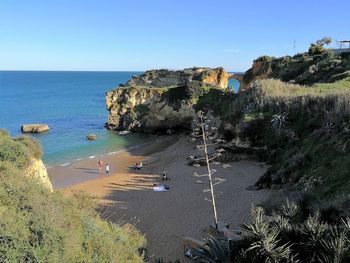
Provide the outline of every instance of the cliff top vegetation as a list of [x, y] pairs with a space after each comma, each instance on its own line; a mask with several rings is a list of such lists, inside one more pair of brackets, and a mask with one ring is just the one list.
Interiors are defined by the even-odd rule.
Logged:
[[146, 240], [134, 227], [128, 224], [121, 226], [102, 220], [96, 211], [96, 203], [88, 196], [77, 192], [71, 197], [65, 197], [60, 191], [50, 192], [33, 178], [25, 176], [25, 167], [30, 158], [34, 157], [39, 158], [41, 154], [40, 145], [29, 138], [11, 138], [6, 132], [0, 131], [0, 240], [1, 244], [0, 255], [0, 262], [139, 262], [143, 262], [142, 250], [146, 245]]

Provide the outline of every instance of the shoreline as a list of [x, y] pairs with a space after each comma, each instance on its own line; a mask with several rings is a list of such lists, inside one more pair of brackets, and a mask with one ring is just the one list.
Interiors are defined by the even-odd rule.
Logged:
[[[106, 156], [119, 153], [127, 150], [144, 146], [155, 142], [166, 136], [164, 135], [146, 135], [148, 136], [143, 138], [139, 133], [131, 133], [133, 134], [121, 135], [116, 134], [115, 136], [122, 136], [126, 141], [141, 140], [136, 142], [128, 144], [122, 147], [117, 146], [117, 150], [110, 147], [107, 147], [110, 149], [105, 149], [105, 151], [98, 149], [91, 148], [92, 151], [88, 154], [81, 153], [75, 156], [70, 156], [72, 157], [67, 159], [63, 158], [53, 161], [51, 159], [47, 160], [43, 157], [43, 161], [47, 169], [50, 169], [54, 167], [67, 166], [73, 163], [77, 162], [101, 157], [102, 158]], [[109, 139], [104, 138], [103, 141], [107, 140]]]
[[143, 147], [153, 143], [155, 143], [159, 141], [159, 139], [156, 139], [156, 140], [140, 144], [127, 147], [116, 151], [108, 152], [100, 154], [92, 155], [91, 156], [78, 158], [71, 161], [60, 164], [56, 164], [46, 165], [45, 163], [47, 170], [57, 167], [63, 167], [82, 161], [86, 161], [90, 159], [98, 158], [102, 158], [108, 156], [121, 153], [132, 149], [135, 148]]
[[[104, 172], [104, 165], [109, 162], [111, 169], [109, 177], [113, 176], [120, 173], [127, 172], [125, 169], [125, 165], [131, 166], [132, 165], [143, 160], [146, 156], [154, 152], [158, 151], [177, 140], [177, 136], [161, 136], [155, 140], [141, 144], [128, 147], [117, 151], [113, 151], [108, 153], [92, 155], [86, 158], [79, 158], [72, 161], [64, 163], [60, 165], [55, 165], [47, 167], [48, 174], [54, 190], [68, 188], [72, 186], [93, 180], [100, 180], [107, 176]], [[103, 160], [103, 171], [102, 176], [99, 171], [98, 164], [98, 160]]]

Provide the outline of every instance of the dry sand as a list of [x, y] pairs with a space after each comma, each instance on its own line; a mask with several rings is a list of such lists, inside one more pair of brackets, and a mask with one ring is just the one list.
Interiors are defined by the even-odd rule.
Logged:
[[[106, 157], [102, 161], [111, 163], [111, 176], [100, 176], [97, 167], [98, 159], [86, 160], [64, 167], [56, 167], [49, 170], [49, 175], [55, 187], [70, 187], [63, 190], [66, 192], [82, 190], [100, 199], [100, 201], [109, 208], [104, 210], [103, 216], [112, 221], [120, 224], [129, 222], [135, 225], [146, 237], [148, 241], [148, 254], [149, 258], [160, 257], [168, 260], [183, 259], [183, 252], [182, 239], [187, 236], [199, 239], [204, 237], [209, 225], [213, 222], [213, 214], [211, 204], [203, 198], [210, 197], [209, 193], [202, 193], [208, 185], [207, 177], [199, 178], [192, 176], [194, 172], [205, 173], [205, 167], [196, 168], [187, 165], [186, 156], [195, 155], [199, 152], [193, 149], [195, 145], [188, 141], [188, 137], [184, 136], [179, 137], [169, 136], [161, 139], [157, 143]], [[270, 191], [249, 191], [244, 188], [253, 184], [266, 170], [266, 166], [262, 163], [247, 160], [238, 162], [230, 163], [231, 167], [223, 168], [222, 164], [212, 167], [218, 170], [217, 176], [228, 180], [216, 186], [218, 215], [219, 220], [229, 224], [231, 228], [237, 228], [248, 218], [251, 206], [266, 201], [270, 195]], [[168, 171], [169, 181], [165, 182], [171, 189], [166, 192], [152, 192], [153, 183], [162, 182], [159, 175], [165, 170]], [[127, 167], [143, 159], [146, 164], [142, 171], [136, 171]], [[196, 184], [199, 179], [204, 184]], [[71, 185], [78, 182], [82, 183]]]

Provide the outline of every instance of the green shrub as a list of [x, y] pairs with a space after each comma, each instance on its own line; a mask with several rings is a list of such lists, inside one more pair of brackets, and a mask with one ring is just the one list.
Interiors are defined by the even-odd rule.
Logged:
[[5, 244], [0, 250], [0, 255], [7, 262], [19, 262], [23, 260], [27, 263], [31, 258], [37, 262], [142, 262], [142, 258], [138, 254], [138, 249], [145, 247], [145, 240], [131, 225], [120, 226], [101, 220], [94, 208], [93, 203], [86, 195], [76, 194], [70, 198], [65, 197], [59, 192], [50, 193], [33, 179], [25, 177], [22, 172], [8, 162], [0, 162], [0, 239], [4, 240]]
[[18, 168], [23, 169], [27, 167], [31, 164], [31, 158], [40, 159], [42, 155], [42, 149], [40, 145], [37, 141], [32, 138], [28, 136], [24, 136], [16, 138], [11, 138], [7, 132], [3, 130], [0, 130], [0, 161], [5, 161], [10, 162]]
[[31, 137], [27, 136], [22, 136], [15, 139], [15, 141], [17, 141], [25, 145], [28, 149], [31, 154], [34, 158], [39, 159], [42, 157], [43, 153], [40, 143]]
[[254, 60], [253, 62], [270, 62], [276, 59], [275, 58], [275, 57], [264, 55], [265, 56], [261, 56]]
[[3, 161], [10, 162], [18, 168], [22, 169], [28, 167], [30, 164], [30, 160], [32, 156], [29, 150], [25, 145], [20, 142], [15, 140], [10, 137], [6, 136], [2, 136], [1, 138], [0, 136], [0, 161]]
[[172, 104], [181, 103], [182, 100], [189, 100], [191, 95], [189, 92], [189, 90], [185, 84], [184, 86], [180, 86], [172, 88], [171, 89], [170, 87], [166, 93], [166, 99], [169, 104]]
[[135, 111], [136, 111], [138, 115], [143, 116], [147, 114], [149, 110], [149, 105], [141, 104], [140, 104], [135, 107]]
[[108, 222], [101, 219], [96, 211], [96, 203], [86, 194], [76, 193], [71, 197], [66, 197], [60, 192], [50, 192], [35, 179], [25, 175], [25, 170], [32, 157], [39, 158], [42, 152], [39, 144], [29, 137], [11, 138], [7, 133], [2, 133], [0, 139], [0, 262], [7, 262], [87, 262], [143, 262], [143, 255], [139, 255], [146, 245], [146, 240], [132, 225], [119, 226]]
[[330, 45], [332, 43], [332, 39], [329, 37], [325, 37], [321, 39], [316, 41], [316, 43], [313, 43], [310, 45], [309, 52], [310, 55], [318, 55], [323, 53], [327, 50], [324, 47], [324, 45]]
[[[350, 158], [349, 154], [350, 136], [348, 132], [350, 124], [347, 120], [350, 118], [350, 79], [346, 78], [333, 83], [319, 83], [309, 87], [295, 84], [290, 84], [277, 80], [260, 80], [252, 84], [250, 90], [235, 96], [228, 96], [224, 93], [216, 94], [216, 96], [204, 96], [199, 99], [198, 106], [205, 107], [213, 110], [223, 121], [222, 129], [224, 138], [230, 140], [234, 138], [248, 139], [255, 146], [267, 146], [267, 154], [266, 158], [271, 166], [268, 172], [257, 182], [256, 186], [279, 188], [287, 187], [298, 190], [308, 191], [315, 198], [325, 200], [345, 194], [350, 191], [350, 179], [347, 172], [350, 168]], [[274, 115], [283, 115], [285, 112], [288, 117], [288, 124], [283, 132], [276, 133], [270, 126]], [[248, 105], [253, 105], [248, 113], [244, 113]], [[244, 128], [237, 134], [237, 125]]]
[[308, 52], [309, 54], [314, 56], [315, 55], [319, 55], [325, 52], [326, 50], [323, 46], [323, 45], [318, 44], [314, 44], [314, 43], [310, 45]]

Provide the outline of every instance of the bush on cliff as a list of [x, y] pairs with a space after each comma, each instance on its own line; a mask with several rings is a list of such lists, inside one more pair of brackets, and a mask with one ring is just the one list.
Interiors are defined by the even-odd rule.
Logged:
[[39, 142], [33, 139], [32, 137], [28, 136], [19, 136], [21, 137], [17, 137], [15, 140], [19, 142], [27, 147], [30, 153], [34, 158], [39, 159], [42, 157], [43, 153], [42, 148]]
[[[313, 194], [315, 202], [318, 199], [323, 200], [335, 197], [341, 197], [350, 191], [350, 179], [348, 175], [350, 168], [350, 77], [333, 83], [318, 83], [310, 87], [285, 83], [279, 80], [261, 80], [252, 84], [251, 89], [236, 96], [230, 97], [230, 102], [226, 101], [227, 95], [218, 93], [214, 101], [222, 101], [212, 108], [218, 113], [223, 121], [223, 127], [242, 127], [238, 135], [234, 130], [230, 132], [223, 130], [227, 140], [232, 138], [232, 132], [236, 136], [244, 136], [240, 139], [248, 139], [255, 146], [267, 145], [267, 161], [272, 165], [265, 177], [256, 184], [260, 186], [271, 186], [275, 188], [285, 187], [296, 188]], [[282, 131], [274, 130], [271, 122], [274, 115], [283, 115], [287, 117], [287, 124]], [[208, 99], [202, 101], [207, 105], [215, 104], [215, 102]]]
[[[22, 165], [30, 155], [29, 150], [32, 146], [31, 141], [23, 140], [13, 140], [8, 136], [1, 134], [0, 139], [5, 147], [0, 147], [0, 188], [0, 262], [7, 262], [140, 262], [144, 262], [138, 251], [145, 247], [146, 241], [132, 225], [119, 226], [105, 221], [101, 219], [95, 209], [95, 204], [91, 198], [83, 194], [76, 194], [69, 198], [58, 192], [51, 193], [36, 180], [23, 175]], [[20, 146], [20, 150], [15, 150], [14, 146]]]
[[11, 136], [5, 131], [0, 129], [0, 161], [7, 161], [13, 163], [17, 167], [22, 169], [27, 167], [30, 163], [30, 159], [33, 158], [39, 159], [42, 155], [42, 149], [39, 143], [35, 140], [28, 136], [23, 136], [15, 138], [11, 138]]
[[312, 43], [308, 51], [310, 55], [318, 55], [324, 53], [326, 51], [326, 47], [325, 49], [324, 45], [330, 45], [332, 43], [332, 39], [329, 37], [325, 37], [321, 39], [316, 41], [316, 43]]
[[323, 45], [313, 43], [313, 44], [310, 45], [308, 52], [311, 55], [319, 55], [325, 52], [326, 50], [323, 46]]
[[276, 59], [275, 58], [275, 57], [264, 55], [262, 56], [261, 56], [254, 60], [253, 62], [270, 62]]
[[10, 162], [18, 168], [23, 169], [27, 167], [30, 163], [30, 159], [32, 156], [29, 150], [25, 145], [18, 141], [5, 134], [1, 136], [0, 137], [0, 161], [5, 161]]
[[333, 50], [324, 48], [322, 45], [316, 43], [311, 46], [309, 53], [304, 53], [298, 54], [292, 57], [290, 56], [286, 56], [278, 58], [263, 56], [255, 60], [252, 69], [247, 72], [244, 78], [248, 78], [249, 82], [254, 79], [267, 78], [272, 78], [279, 79], [286, 82], [291, 82], [299, 84], [310, 85], [316, 83], [333, 82], [349, 76], [347, 72], [350, 68], [350, 54], [345, 53], [336, 55]]

